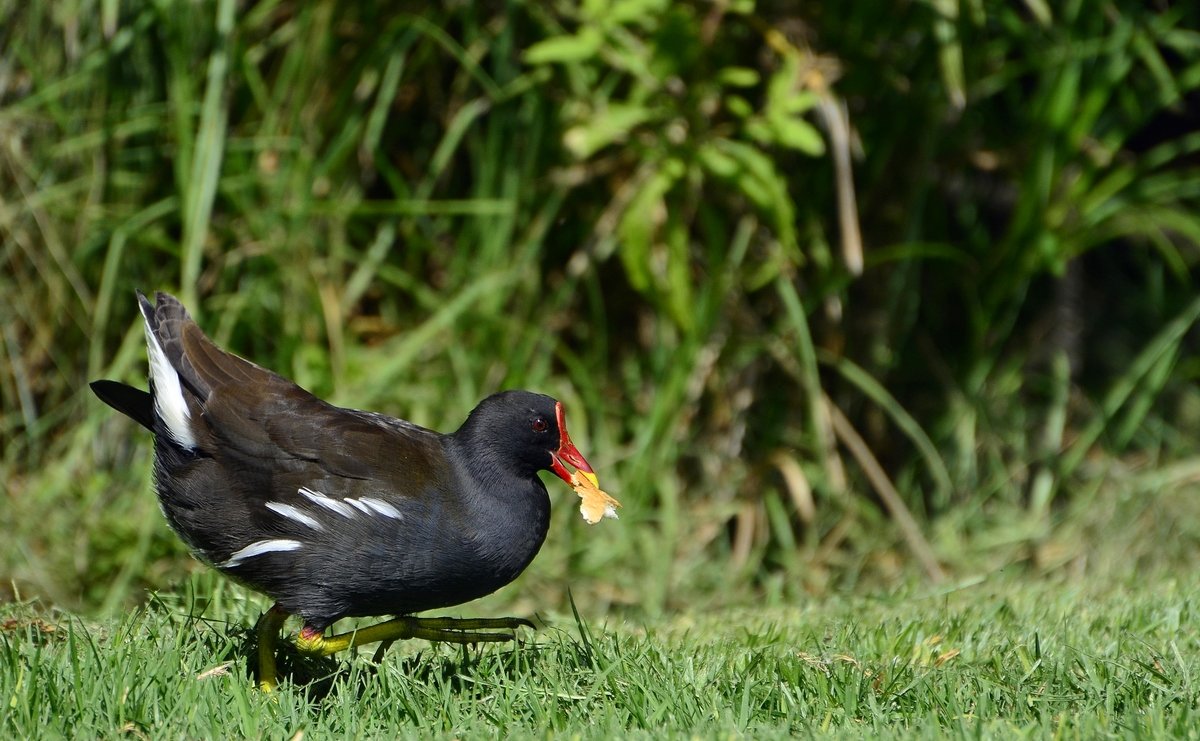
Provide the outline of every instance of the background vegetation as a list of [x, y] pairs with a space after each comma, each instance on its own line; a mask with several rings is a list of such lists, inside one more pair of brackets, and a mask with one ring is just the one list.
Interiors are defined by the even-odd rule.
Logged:
[[382, 410], [441, 430], [453, 429], [482, 396], [506, 386], [540, 389], [566, 402], [575, 439], [625, 507], [620, 521], [588, 530], [562, 489], [548, 545], [525, 578], [487, 604], [517, 610], [564, 609], [568, 585], [587, 614], [653, 615], [750, 601], [804, 605], [836, 591], [1007, 574], [1118, 579], [1190, 565], [1200, 538], [1197, 501], [1196, 268], [1200, 238], [1200, 6], [1168, 2], [754, 2], [750, 0], [359, 4], [328, 1], [0, 2], [0, 445], [1, 594], [111, 615], [198, 568], [159, 518], [150, 488], [148, 436], [89, 396], [85, 382], [102, 376], [142, 384], [146, 367], [132, 289], [176, 291], [215, 340], [343, 405]]

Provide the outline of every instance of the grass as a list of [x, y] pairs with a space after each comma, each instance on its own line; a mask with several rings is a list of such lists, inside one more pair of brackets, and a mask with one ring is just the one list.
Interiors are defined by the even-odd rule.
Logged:
[[[1099, 14], [1088, 4], [802, 3], [606, 0], [585, 3], [407, 4], [404, 11], [328, 1], [98, 3], [0, 3], [0, 545], [3, 735], [393, 735], [633, 735], [1186, 735], [1196, 707], [1187, 666], [1197, 665], [1190, 575], [1200, 539], [1197, 348], [1200, 188], [1194, 108], [1200, 85], [1200, 5], [1113, 0]], [[565, 401], [576, 441], [624, 505], [621, 521], [588, 530], [558, 492], [550, 541], [519, 583], [463, 611], [478, 615], [547, 612], [553, 625], [518, 648], [398, 650], [375, 672], [362, 659], [300, 667], [325, 679], [266, 701], [244, 680], [245, 632], [263, 605], [200, 571], [162, 521], [150, 492], [148, 437], [91, 397], [85, 383], [102, 376], [144, 385], [146, 367], [132, 289], [177, 291], [216, 341], [334, 401], [452, 430], [482, 396], [504, 387], [536, 388]], [[588, 627], [569, 619], [568, 584]]]
[[[272, 696], [256, 692], [247, 672], [249, 629], [264, 604], [208, 573], [120, 618], [98, 622], [24, 603], [0, 606], [0, 697], [5, 709], [0, 734], [9, 737], [298, 737], [417, 737], [474, 738], [554, 736], [595, 738], [854, 736], [887, 737], [1055, 736], [1060, 738], [1195, 737], [1200, 720], [1199, 580], [1193, 572], [1098, 585], [1058, 580], [1032, 584], [1002, 575], [943, 590], [917, 588], [875, 595], [840, 595], [802, 605], [682, 614], [647, 622], [613, 617], [603, 622], [552, 613], [543, 628], [515, 645], [465, 649], [416, 642], [397, 646], [376, 666], [370, 653], [305, 664]], [[461, 614], [486, 614], [467, 607]]]

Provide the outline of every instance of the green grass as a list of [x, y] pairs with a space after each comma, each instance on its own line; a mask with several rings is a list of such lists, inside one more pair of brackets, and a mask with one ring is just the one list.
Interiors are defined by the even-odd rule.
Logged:
[[[1200, 4], [1111, 0], [1099, 12], [1089, 3], [773, 3], [641, 0], [374, 5], [316, 1], [0, 2], [0, 609], [5, 615], [0, 736], [248, 736], [437, 734], [698, 735], [1186, 735], [1196, 709], [1187, 667], [1197, 664], [1190, 582], [1145, 576], [1191, 572], [1200, 544], [1197, 345], [1200, 189], [1194, 109], [1200, 85]], [[532, 387], [564, 400], [575, 440], [625, 506], [620, 522], [587, 529], [560, 487], [547, 546], [518, 582], [462, 614], [552, 614], [554, 624], [518, 649], [395, 651], [376, 673], [362, 660], [299, 667], [330, 679], [265, 700], [244, 680], [245, 631], [263, 605], [200, 571], [162, 521], [150, 489], [148, 436], [91, 397], [86, 382], [102, 376], [144, 385], [146, 365], [132, 289], [177, 291], [214, 340], [334, 401], [452, 430], [482, 396], [505, 387]], [[586, 640], [570, 616], [568, 584], [590, 629]], [[929, 595], [984, 574], [975, 587]], [[230, 674], [194, 678], [229, 661]]]
[[1193, 571], [1181, 579], [1163, 576], [1099, 585], [1060, 580], [1032, 584], [1002, 576], [958, 587], [865, 596], [840, 595], [788, 607], [681, 614], [652, 623], [612, 616], [603, 621], [557, 613], [545, 617], [546, 626], [519, 642], [467, 650], [418, 642], [395, 645], [378, 666], [371, 663], [371, 651], [297, 666], [295, 675], [271, 696], [255, 691], [247, 670], [248, 630], [264, 604], [208, 573], [120, 618], [98, 622], [23, 603], [0, 607], [0, 700], [4, 708], [0, 734], [7, 737], [296, 737], [419, 737], [472, 738], [555, 736], [594, 738], [675, 736], [780, 738], [796, 735], [894, 737], [1056, 736], [1062, 738], [1195, 737], [1200, 724], [1199, 580]]

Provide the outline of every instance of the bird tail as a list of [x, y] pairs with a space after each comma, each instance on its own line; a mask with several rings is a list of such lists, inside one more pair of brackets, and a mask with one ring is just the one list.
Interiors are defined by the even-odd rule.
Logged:
[[[142, 292], [137, 291], [139, 306], [144, 319], [154, 411], [170, 438], [179, 445], [189, 450], [196, 448], [196, 439], [191, 426], [191, 410], [185, 396], [182, 373], [184, 353], [182, 343], [183, 328], [192, 322], [186, 310], [174, 297], [162, 292], [155, 292], [156, 303], [152, 305]], [[206, 389], [198, 389], [189, 383], [189, 391], [203, 399], [206, 395]]]
[[188, 365], [183, 362], [182, 328], [192, 322], [186, 310], [174, 297], [160, 292], [155, 294], [156, 304], [152, 304], [141, 291], [137, 291], [137, 299], [144, 321], [145, 334], [150, 365], [150, 393], [113, 381], [103, 380], [92, 382], [91, 388], [101, 400], [157, 434], [164, 433], [177, 444], [186, 449], [196, 449], [196, 439], [191, 426], [191, 409], [184, 393], [184, 384], [193, 395], [200, 395], [200, 390], [182, 376], [180, 369]]
[[108, 380], [98, 380], [90, 383], [90, 387], [97, 397], [116, 410], [128, 416], [147, 429], [153, 431], [154, 427], [154, 415], [153, 398], [151, 394], [142, 390], [119, 382]]

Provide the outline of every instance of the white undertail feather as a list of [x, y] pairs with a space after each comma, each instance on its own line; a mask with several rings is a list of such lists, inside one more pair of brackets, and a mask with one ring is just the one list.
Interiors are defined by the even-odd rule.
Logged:
[[196, 441], [190, 427], [190, 413], [184, 397], [178, 374], [171, 365], [153, 332], [148, 317], [144, 317], [151, 378], [153, 385], [155, 412], [164, 423], [170, 436], [177, 444], [188, 449], [196, 449]]

